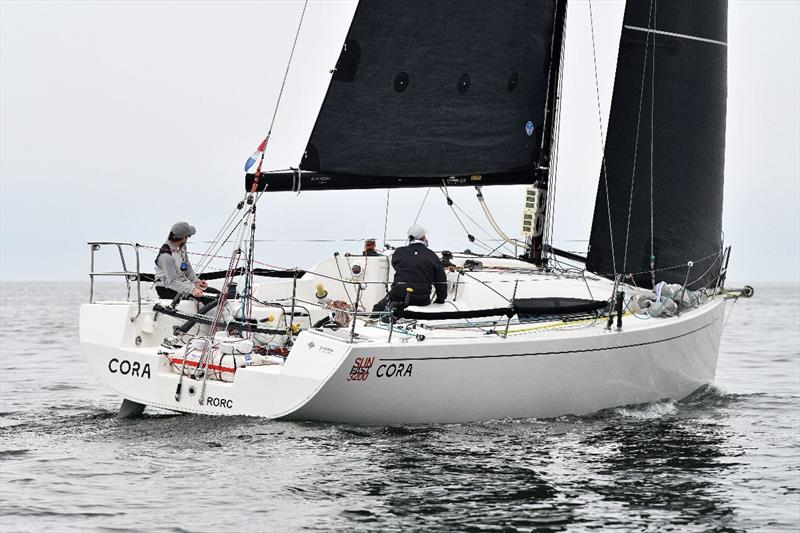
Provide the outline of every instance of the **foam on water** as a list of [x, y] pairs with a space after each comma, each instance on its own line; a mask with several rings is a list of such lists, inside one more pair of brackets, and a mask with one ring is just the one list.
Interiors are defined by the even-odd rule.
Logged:
[[664, 400], [664, 401], [640, 405], [632, 407], [622, 407], [613, 409], [613, 412], [619, 417], [641, 420], [645, 420], [661, 418], [667, 415], [675, 415], [678, 411], [678, 407], [676, 402], [672, 400]]

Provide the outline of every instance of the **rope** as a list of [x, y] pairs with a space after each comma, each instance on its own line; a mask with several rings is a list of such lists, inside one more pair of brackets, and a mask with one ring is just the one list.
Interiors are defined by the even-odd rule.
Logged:
[[590, 327], [595, 325], [599, 321], [600, 316], [593, 317], [581, 320], [577, 320], [566, 322], [551, 323], [547, 324], [529, 327], [521, 329], [509, 330], [508, 335], [514, 335], [537, 331], [570, 327], [574, 328], [583, 327]]
[[230, 261], [228, 271], [219, 298], [214, 319], [209, 327], [208, 336], [208, 342], [205, 343], [194, 374], [197, 379], [197, 374], [202, 367], [203, 371], [203, 378], [199, 401], [202, 406], [205, 401], [205, 397], [206, 387], [209, 375], [208, 371], [208, 367], [213, 360], [213, 350], [212, 345], [214, 336], [218, 329], [220, 320], [221, 320], [227, 299], [228, 287], [233, 277], [233, 272], [238, 264], [242, 250], [237, 249], [232, 256]]
[[[630, 230], [630, 225], [635, 182], [636, 170], [638, 155], [641, 115], [646, 75], [649, 48], [650, 38], [649, 34], [654, 32], [648, 32], [644, 52], [641, 81], [640, 84], [640, 96], [638, 105], [636, 130], [629, 196], [629, 201], [626, 225], [626, 230], [624, 255], [622, 271], [624, 272], [627, 268], [627, 258]], [[651, 121], [651, 159], [650, 163], [651, 173], [651, 214], [652, 212], [652, 133], [653, 125]], [[651, 27], [653, 2], [651, 0], [648, 18], [648, 30]]]
[[[498, 291], [491, 287], [489, 283], [479, 279], [465, 271], [462, 271], [462, 274], [467, 277], [476, 281], [490, 290], [505, 300], [510, 303], [511, 300]], [[511, 281], [510, 279], [506, 281]], [[519, 280], [514, 280], [517, 281]]]
[[487, 219], [492, 227], [501, 239], [506, 243], [525, 247], [526, 243], [508, 237], [502, 230], [495, 220], [485, 201], [485, 199], [480, 188], [476, 187], [476, 196], [480, 204]]
[[[588, 4], [589, 8], [589, 12], [593, 60], [596, 97], [601, 148], [605, 146], [599, 90], [599, 82], [597, 70], [596, 50], [593, 20], [592, 0], [589, 0]], [[613, 229], [611, 215], [611, 209], [608, 189], [607, 168], [605, 157], [605, 153], [603, 151], [602, 164], [602, 169], [607, 207], [612, 265], [615, 274], [617, 272], [616, 265], [616, 257], [614, 247]]]

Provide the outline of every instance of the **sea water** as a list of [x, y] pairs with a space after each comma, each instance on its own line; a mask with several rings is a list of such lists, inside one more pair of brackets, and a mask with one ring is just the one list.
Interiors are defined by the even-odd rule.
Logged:
[[800, 524], [800, 287], [796, 285], [756, 285], [756, 296], [732, 306], [721, 346], [716, 385], [680, 402], [667, 401], [604, 411], [591, 416], [491, 421], [486, 423], [381, 427], [153, 413], [135, 421], [115, 419], [120, 400], [98, 383], [81, 356], [78, 338], [78, 307], [89, 296], [86, 283], [24, 284], [2, 284], [0, 330], [0, 532], [21, 531], [285, 531], [289, 530], [392, 531], [409, 530], [672, 531], [798, 531]]

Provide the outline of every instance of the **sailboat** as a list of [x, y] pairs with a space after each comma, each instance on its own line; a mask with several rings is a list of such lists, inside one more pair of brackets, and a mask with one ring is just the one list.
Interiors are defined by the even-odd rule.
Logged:
[[[159, 300], [141, 291], [151, 276], [141, 270], [146, 247], [137, 243], [91, 242], [91, 278], [118, 274], [127, 280], [129, 297], [126, 301], [90, 301], [81, 307], [80, 340], [89, 364], [99, 380], [124, 399], [121, 414], [135, 414], [150, 406], [177, 412], [371, 424], [450, 423], [507, 418], [582, 415], [617, 406], [683, 398], [714, 381], [727, 300], [753, 293], [724, 286], [731, 248], [723, 242], [721, 226], [726, 114], [727, 1], [626, 3], [610, 115], [587, 254], [568, 252], [552, 246], [553, 189], [556, 178], [567, 12], [566, 0], [481, 2], [361, 1], [357, 7], [303, 156], [294, 169], [263, 169], [269, 133], [248, 163], [243, 197], [206, 255], [225, 254], [226, 270], [205, 273], [220, 289], [215, 301], [205, 306], [191, 299]], [[256, 207], [280, 192], [436, 187], [444, 190], [473, 186], [501, 243], [493, 253], [437, 252], [448, 267], [446, 303], [373, 310], [393, 282], [392, 248], [349, 255], [333, 254], [307, 270], [262, 265], [256, 254]], [[521, 237], [511, 238], [497, 225], [481, 197], [484, 187], [526, 184]], [[94, 254], [108, 245], [119, 249], [124, 264], [121, 272], [95, 271]], [[132, 248], [137, 266], [127, 268], [122, 247]]]

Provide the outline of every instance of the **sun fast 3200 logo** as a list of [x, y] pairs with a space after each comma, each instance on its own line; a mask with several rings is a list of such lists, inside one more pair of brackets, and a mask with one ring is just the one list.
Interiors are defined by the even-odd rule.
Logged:
[[355, 360], [350, 372], [347, 377], [347, 381], [365, 381], [369, 376], [369, 372], [375, 361], [375, 357], [357, 357]]

